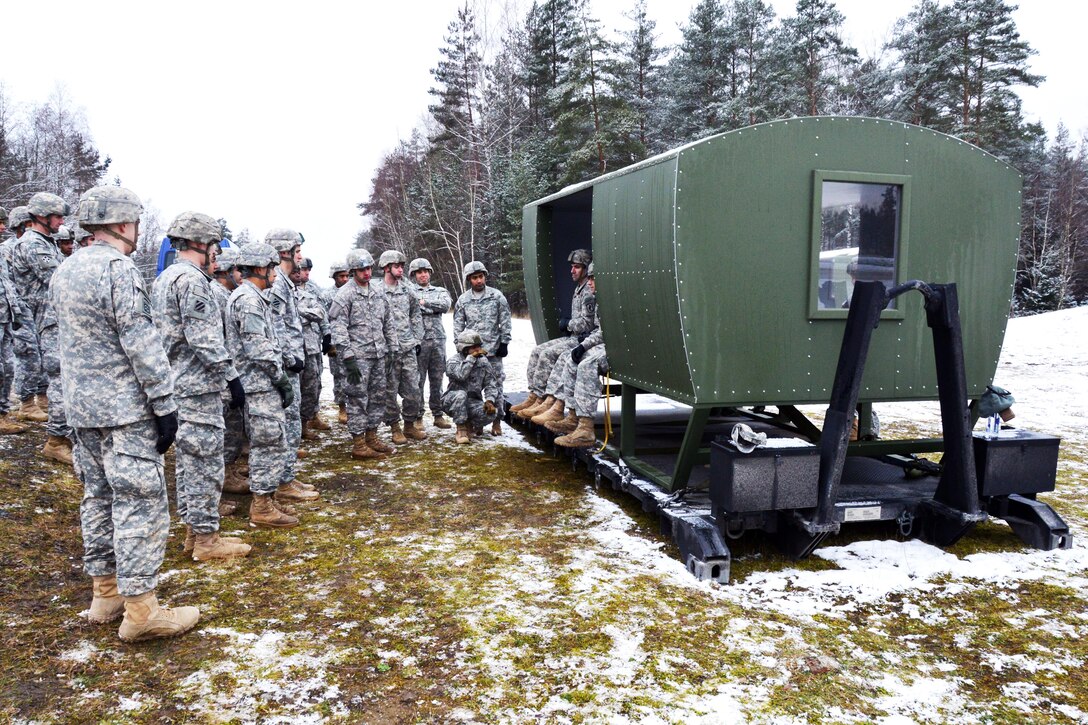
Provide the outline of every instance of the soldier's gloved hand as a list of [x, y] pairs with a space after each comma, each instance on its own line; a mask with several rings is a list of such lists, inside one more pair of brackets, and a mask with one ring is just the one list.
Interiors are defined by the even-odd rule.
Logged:
[[292, 373], [298, 374], [302, 372], [305, 368], [305, 364], [304, 360], [294, 358], [291, 365], [287, 367], [287, 370]]
[[273, 384], [279, 393], [281, 398], [281, 406], [284, 408], [290, 407], [294, 400], [294, 392], [290, 381], [285, 373]]
[[157, 433], [156, 449], [159, 454], [165, 454], [175, 440], [178, 428], [178, 415], [176, 411], [168, 414], [155, 416], [155, 422]]
[[576, 364], [580, 363], [584, 356], [586, 352], [586, 350], [583, 345], [580, 344], [571, 349], [571, 353], [570, 353], [572, 361]]
[[322, 354], [328, 354], [333, 348], [331, 338], [331, 333], [325, 333], [322, 338]]
[[13, 331], [17, 331], [21, 329], [23, 325], [21, 321], [17, 318], [12, 320], [11, 325]]
[[231, 399], [230, 406], [231, 409], [237, 409], [242, 408], [245, 402], [246, 394], [239, 376], [238, 378], [227, 381], [227, 384]]
[[417, 344], [414, 349], [415, 353], [417, 357], [421, 354], [422, 348], [421, 344]]
[[569, 327], [570, 319], [565, 317], [559, 319], [559, 329], [562, 334], [569, 334]]
[[362, 374], [357, 361], [353, 358], [344, 362], [347, 380], [351, 385], [358, 385], [362, 380]]
[[481, 347], [477, 347], [469, 353], [473, 358], [486, 357], [488, 353], [486, 350]]
[[508, 354], [508, 343], [499, 343], [496, 350], [495, 355], [500, 358], [505, 358]]
[[588, 338], [590, 333], [588, 332], [584, 332], [579, 334], [578, 335], [577, 337], [580, 344], [583, 342]]
[[485, 413], [489, 416], [496, 414], [496, 407], [492, 401], [485, 401], [484, 405], [484, 409]]

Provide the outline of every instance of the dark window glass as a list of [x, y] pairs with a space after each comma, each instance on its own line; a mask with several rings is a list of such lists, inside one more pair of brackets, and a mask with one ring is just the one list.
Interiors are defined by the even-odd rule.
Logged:
[[902, 186], [888, 184], [824, 181], [822, 187], [819, 292], [819, 309], [833, 309], [848, 308], [854, 281], [880, 281], [889, 289], [896, 284]]

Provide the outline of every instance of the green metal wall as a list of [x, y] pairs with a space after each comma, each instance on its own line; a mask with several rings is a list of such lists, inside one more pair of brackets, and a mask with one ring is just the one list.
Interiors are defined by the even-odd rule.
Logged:
[[[551, 289], [547, 226], [536, 207], [562, 203], [563, 196], [593, 188], [592, 233], [602, 323], [614, 377], [683, 402], [705, 404], [810, 403], [827, 401], [846, 319], [820, 319], [812, 314], [814, 194], [817, 170], [907, 176], [898, 279], [958, 283], [969, 391], [980, 392], [993, 378], [1010, 306], [1018, 235], [1021, 179], [1016, 171], [973, 146], [941, 134], [906, 124], [858, 118], [820, 117], [770, 123], [715, 136], [526, 206], [523, 236], [527, 287], [538, 340], [554, 335], [539, 311], [549, 308]], [[931, 340], [919, 295], [911, 292], [875, 333], [862, 390], [864, 400], [917, 400], [937, 398]]]

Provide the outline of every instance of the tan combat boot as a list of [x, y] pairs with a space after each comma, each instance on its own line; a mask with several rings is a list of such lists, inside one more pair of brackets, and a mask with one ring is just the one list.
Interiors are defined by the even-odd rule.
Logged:
[[501, 422], [497, 417], [492, 424], [490, 433], [494, 437], [498, 436], [502, 434]]
[[573, 433], [556, 438], [554, 442], [556, 445], [569, 448], [585, 448], [595, 446], [597, 442], [595, 434], [593, 419], [590, 417], [579, 417], [577, 427]]
[[289, 528], [298, 525], [299, 521], [295, 516], [283, 512], [273, 504], [272, 494], [255, 494], [250, 509], [249, 518], [251, 527], [270, 528]]
[[42, 449], [42, 454], [44, 458], [53, 460], [70, 465], [73, 463], [70, 443], [65, 437], [50, 435]]
[[10, 435], [23, 433], [28, 430], [28, 426], [17, 422], [9, 415], [6, 414], [2, 417], [0, 417], [0, 435]]
[[567, 417], [559, 421], [550, 421], [545, 423], [545, 427], [550, 431], [559, 435], [564, 435], [573, 432], [577, 426], [577, 417], [574, 409], [567, 410]]
[[93, 597], [88, 613], [87, 618], [91, 623], [107, 623], [113, 621], [122, 616], [125, 610], [124, 603], [124, 598], [119, 595], [117, 589], [116, 575], [92, 577]]
[[306, 490], [299, 486], [297, 480], [295, 480], [279, 486], [275, 494], [276, 500], [290, 502], [306, 502], [315, 500], [320, 498], [320, 494], [315, 490]]
[[410, 422], [406, 421], [405, 426], [404, 433], [407, 438], [418, 441], [425, 440], [427, 437], [422, 425], [422, 419], [418, 419]]
[[390, 424], [391, 440], [396, 445], [403, 445], [407, 443], [407, 439], [401, 426], [401, 422], [399, 420]]
[[339, 403], [339, 409], [337, 419], [340, 424], [345, 425], [348, 423], [348, 417], [345, 403]]
[[323, 420], [319, 414], [315, 414], [309, 422], [312, 430], [326, 431], [331, 430], [331, 426]]
[[237, 505], [235, 502], [228, 500], [220, 500], [218, 507], [218, 513], [220, 517], [232, 516], [237, 510]]
[[543, 425], [547, 422], [552, 421], [558, 421], [564, 418], [565, 405], [564, 401], [556, 399], [552, 407], [534, 416], [531, 420], [534, 424]]
[[190, 554], [193, 550], [195, 545], [195, 537], [191, 525], [185, 524], [186, 535], [183, 542], [183, 551]]
[[368, 446], [376, 452], [391, 455], [396, 453], [395, 447], [387, 445], [379, 438], [377, 429], [371, 429], [366, 431], [365, 436], [365, 441]]
[[48, 415], [36, 405], [34, 396], [29, 396], [22, 401], [19, 410], [15, 412], [16, 419], [34, 422], [44, 422], [48, 421]]
[[235, 538], [221, 537], [217, 531], [206, 534], [196, 534], [195, 539], [195, 544], [192, 555], [193, 561], [203, 561], [211, 559], [228, 559], [246, 556], [251, 550], [251, 546]]
[[48, 415], [49, 405], [48, 398], [47, 394], [37, 394], [35, 397], [35, 403], [39, 409]]
[[530, 420], [535, 416], [551, 408], [555, 403], [555, 398], [552, 396], [547, 396], [531, 407], [523, 409], [517, 413], [519, 417], [526, 420]]
[[441, 414], [435, 414], [434, 419], [434, 424], [435, 428], [442, 429], [450, 429], [452, 426], [450, 422]]
[[460, 444], [468, 444], [470, 441], [470, 435], [469, 426], [466, 424], [459, 424], [456, 426], [455, 443]]
[[302, 449], [298, 449], [296, 452], [296, 459], [300, 460], [304, 459], [308, 456], [308, 452]]
[[310, 420], [305, 420], [301, 422], [301, 438], [304, 440], [319, 440], [319, 436], [312, 429]]
[[159, 606], [155, 592], [151, 591], [135, 597], [124, 597], [124, 618], [118, 632], [121, 639], [127, 642], [135, 642], [177, 636], [190, 630], [199, 621], [199, 609], [189, 606], [170, 609]]
[[355, 435], [353, 438], [353, 445], [351, 453], [352, 458], [360, 460], [371, 459], [383, 459], [387, 457], [385, 453], [379, 452], [368, 445], [365, 435]]
[[510, 412], [517, 413], [523, 410], [532, 407], [540, 402], [540, 398], [534, 393], [530, 393], [526, 400], [521, 403], [510, 407]]
[[241, 473], [241, 466], [236, 462], [227, 466], [225, 472], [223, 488], [223, 492], [237, 494], [246, 494], [250, 493], [248, 477]]

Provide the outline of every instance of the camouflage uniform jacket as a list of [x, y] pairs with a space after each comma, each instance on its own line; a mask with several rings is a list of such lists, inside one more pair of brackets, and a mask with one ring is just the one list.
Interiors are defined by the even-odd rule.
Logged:
[[18, 242], [17, 237], [11, 236], [1, 243], [0, 244], [0, 258], [7, 265], [10, 273], [13, 260], [14, 249]]
[[305, 356], [321, 354], [322, 340], [323, 336], [329, 332], [327, 310], [315, 285], [308, 283], [298, 288], [298, 310], [303, 326], [304, 348]]
[[344, 362], [356, 358], [384, 358], [390, 350], [395, 350], [397, 344], [392, 313], [385, 295], [375, 292], [374, 288], [381, 283], [371, 283], [364, 287], [358, 284], [352, 279], [337, 292], [330, 309], [329, 318], [333, 343]]
[[54, 241], [35, 230], [28, 230], [22, 235], [14, 249], [12, 257], [11, 272], [19, 288], [20, 295], [32, 314], [39, 330], [43, 329], [48, 307], [48, 291], [51, 277], [61, 262], [65, 259]]
[[327, 312], [330, 308], [333, 300], [339, 288], [331, 287], [333, 288], [314, 285], [312, 282], [306, 285], [314, 291]]
[[581, 342], [580, 343], [586, 351], [596, 346], [604, 344], [603, 337], [603, 332], [600, 324], [599, 311], [596, 305], [594, 305], [593, 320], [593, 328], [583, 339], [580, 335]]
[[591, 332], [594, 328], [594, 318], [596, 306], [595, 296], [589, 288], [587, 280], [583, 280], [573, 293], [570, 321], [568, 325], [568, 330], [571, 335], [578, 336]]
[[0, 325], [5, 325], [17, 320], [23, 324], [29, 324], [28, 314], [20, 298], [16, 287], [10, 275], [8, 264], [0, 256]]
[[393, 320], [395, 343], [391, 350], [395, 352], [405, 352], [422, 343], [424, 336], [424, 330], [419, 299], [414, 290], [413, 285], [402, 280], [394, 287], [387, 286], [383, 281], [371, 282], [371, 288], [386, 296]]
[[51, 282], [51, 304], [58, 314], [58, 342], [65, 409], [68, 424], [76, 428], [99, 428], [125, 425], [176, 411], [172, 372], [152, 317], [151, 303], [145, 290], [142, 276], [129, 257], [104, 242], [95, 242], [59, 266]]
[[446, 364], [446, 373], [449, 380], [447, 391], [464, 391], [470, 399], [495, 402], [498, 398], [499, 392], [496, 375], [486, 356], [475, 357], [458, 354], [449, 358]]
[[466, 329], [475, 330], [481, 337], [484, 349], [490, 354], [494, 354], [499, 343], [509, 343], [511, 339], [511, 318], [509, 305], [504, 295], [497, 289], [487, 286], [479, 299], [475, 298], [470, 288], [458, 298], [454, 310], [453, 332], [455, 336]]
[[227, 304], [227, 317], [226, 338], [227, 348], [241, 376], [243, 387], [248, 394], [273, 390], [273, 383], [283, 376], [282, 356], [276, 342], [274, 315], [268, 302], [258, 288], [251, 282], [245, 281], [232, 292]]
[[303, 362], [305, 358], [302, 321], [299, 315], [297, 288], [287, 275], [281, 272], [277, 276], [273, 285], [265, 292], [273, 312], [277, 333], [276, 338], [279, 342], [283, 358], [284, 367], [290, 366], [293, 361]]
[[425, 287], [413, 285], [415, 293], [423, 302], [421, 308], [424, 331], [424, 339], [444, 342], [446, 338], [444, 326], [442, 320], [442, 315], [449, 311], [451, 304], [451, 296], [445, 288], [429, 285]]
[[226, 387], [226, 381], [236, 378], [238, 374], [226, 349], [223, 317], [214, 296], [213, 286], [222, 287], [197, 266], [186, 260], [179, 260], [162, 272], [153, 285], [152, 300], [154, 319], [162, 337], [163, 345], [174, 372], [175, 395], [182, 397], [222, 392]]

